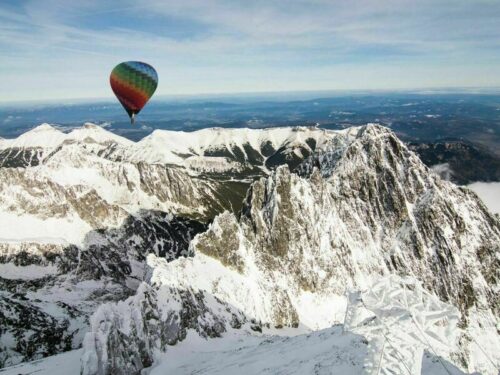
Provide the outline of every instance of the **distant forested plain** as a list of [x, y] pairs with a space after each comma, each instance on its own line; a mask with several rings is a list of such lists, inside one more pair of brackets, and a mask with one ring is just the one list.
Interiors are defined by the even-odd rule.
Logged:
[[138, 140], [146, 136], [156, 129], [191, 131], [209, 127], [237, 128], [241, 127], [260, 128], [279, 126], [317, 126], [330, 129], [339, 129], [374, 122], [391, 128], [406, 142], [465, 141], [500, 156], [500, 94], [414, 94], [402, 93], [332, 95], [318, 93], [300, 96], [286, 95], [205, 97], [195, 98], [154, 98], [138, 116], [136, 125], [132, 126], [120, 104], [111, 99], [92, 102], [59, 103], [43, 104], [39, 103], [8, 105], [0, 105], [0, 137], [9, 138], [17, 136], [42, 122], [56, 125], [64, 131], [81, 125], [87, 121], [99, 124], [109, 130], [133, 140]]
[[237, 96], [169, 98], [155, 97], [138, 116], [136, 124], [131, 126], [127, 115], [119, 103], [111, 99], [85, 102], [7, 104], [0, 105], [0, 137], [13, 138], [42, 123], [49, 123], [66, 132], [87, 122], [98, 124], [113, 132], [135, 141], [142, 139], [156, 129], [191, 131], [211, 127], [236, 128], [246, 127], [255, 129], [279, 126], [314, 126], [330, 129], [343, 129], [351, 126], [369, 123], [378, 123], [390, 128], [403, 140], [409, 143], [429, 166], [447, 162], [455, 171], [456, 183], [466, 183], [472, 181], [498, 181], [500, 177], [500, 94], [459, 94], [385, 93], [381, 94], [361, 93], [330, 96], [324, 93], [299, 95], [278, 94]]

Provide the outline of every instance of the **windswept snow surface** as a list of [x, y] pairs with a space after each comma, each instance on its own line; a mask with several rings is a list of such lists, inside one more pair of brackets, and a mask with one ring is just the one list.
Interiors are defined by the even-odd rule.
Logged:
[[91, 226], [77, 216], [69, 216], [65, 218], [42, 218], [27, 214], [16, 215], [15, 213], [0, 211], [0, 243], [17, 241], [18, 242], [38, 242], [58, 244], [66, 244], [71, 243], [79, 245], [82, 244], [86, 234], [92, 230]]
[[57, 274], [58, 271], [56, 266], [53, 265], [45, 266], [34, 265], [18, 266], [11, 263], [0, 263], [0, 273], [1, 277], [6, 279], [13, 280], [19, 279], [26, 280], [32, 280], [48, 276]]
[[5, 368], [0, 370], [0, 375], [78, 375], [80, 372], [80, 358], [82, 353], [82, 349], [78, 349], [42, 359]]
[[[350, 375], [369, 374], [373, 365], [377, 371], [379, 362], [376, 355], [370, 358], [368, 340], [357, 334], [343, 331], [340, 325], [331, 328], [297, 336], [272, 336], [268, 335], [254, 336], [235, 331], [228, 334], [223, 338], [206, 340], [191, 331], [183, 342], [169, 348], [169, 352], [158, 357], [158, 361], [153, 367], [148, 375], [181, 374], [230, 375], [239, 374], [246, 375], [269, 374], [295, 374], [299, 375], [316, 374], [335, 374]], [[82, 349], [80, 349], [39, 360], [6, 368], [0, 371], [1, 375], [79, 375]], [[453, 365], [426, 352], [423, 358], [421, 375], [447, 374], [458, 375], [466, 374]]]
[[[405, 373], [409, 368], [412, 374], [420, 374], [423, 355], [425, 350], [449, 359], [457, 349], [458, 322], [460, 315], [457, 309], [440, 301], [437, 297], [424, 290], [419, 282], [412, 278], [402, 279], [395, 275], [378, 280], [366, 290], [352, 293], [347, 301], [344, 296], [315, 295], [316, 299], [301, 297], [300, 321], [315, 323], [306, 329], [331, 326], [336, 319], [345, 326], [291, 339], [274, 337], [258, 340], [255, 344], [248, 346], [254, 339], [249, 339], [247, 343], [240, 337], [240, 347], [225, 349], [226, 342], [222, 339], [198, 348], [199, 339], [194, 339], [194, 348], [190, 348], [193, 342], [181, 343], [180, 349], [168, 350], [157, 372], [170, 370], [175, 372], [185, 368], [192, 372], [230, 374], [236, 368], [241, 368], [244, 374], [273, 373], [279, 372], [303, 374], [315, 373], [315, 364], [324, 369], [334, 369], [342, 373], [377, 373], [379, 360], [385, 373]], [[212, 290], [219, 299], [228, 303], [252, 318], [263, 321], [272, 320], [272, 306], [265, 305], [273, 300], [273, 286], [258, 274], [242, 275], [211, 263], [208, 257], [198, 254], [195, 258], [178, 260], [171, 264], [155, 263], [151, 255], [149, 260], [154, 269], [151, 283], [159, 285], [167, 285], [182, 289]], [[200, 264], [198, 270], [190, 270], [196, 263]], [[349, 332], [348, 339], [339, 332]], [[183, 351], [191, 351], [192, 359]], [[323, 311], [325, 316], [319, 316], [318, 311]], [[358, 340], [354, 340], [353, 334], [359, 335]], [[366, 341], [367, 347], [360, 344]]]
[[[237, 374], [247, 375], [268, 374], [306, 375], [310, 374], [327, 375], [335, 374], [344, 375], [376, 374], [389, 374], [382, 367], [378, 373], [379, 362], [376, 356], [370, 358], [369, 347], [364, 337], [348, 332], [343, 334], [341, 326], [292, 337], [274, 336], [247, 336], [234, 334], [222, 339], [204, 340], [192, 334], [183, 342], [171, 348], [167, 355], [160, 359], [160, 363], [151, 370], [150, 375], [178, 374], [230, 375]], [[461, 375], [466, 374], [450, 363], [426, 352], [423, 358], [422, 371], [416, 375]], [[407, 370], [396, 374], [411, 374]]]
[[363, 373], [368, 353], [368, 348], [363, 337], [355, 334], [349, 333], [343, 334], [341, 326], [314, 332], [310, 334], [291, 337], [277, 336], [252, 336], [239, 333], [231, 333], [223, 338], [207, 340], [200, 338], [197, 334], [190, 333], [186, 340], [173, 347], [160, 359], [159, 364], [152, 369], [150, 375], [177, 374], [214, 374], [227, 375], [240, 374], [245, 375], [268, 374], [295, 374], [299, 375], [316, 374], [338, 374], [353, 375]]

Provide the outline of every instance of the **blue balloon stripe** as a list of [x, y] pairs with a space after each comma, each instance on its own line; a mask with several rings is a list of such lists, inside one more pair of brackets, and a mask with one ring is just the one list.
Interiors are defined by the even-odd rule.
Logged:
[[131, 68], [136, 70], [146, 75], [150, 78], [156, 82], [158, 82], [158, 77], [156, 71], [148, 64], [140, 62], [130, 61], [125, 63], [125, 64]]

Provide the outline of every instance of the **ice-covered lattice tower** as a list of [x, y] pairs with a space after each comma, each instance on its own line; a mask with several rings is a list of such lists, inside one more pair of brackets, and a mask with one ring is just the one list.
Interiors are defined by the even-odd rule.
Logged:
[[[349, 293], [345, 322], [345, 329], [365, 336], [369, 342], [369, 354], [365, 368], [369, 374], [421, 374], [422, 358], [424, 349], [439, 357], [449, 358], [450, 353], [454, 351], [457, 339], [456, 335], [458, 331], [456, 327], [460, 317], [459, 311], [454, 307], [441, 301], [435, 296], [424, 290], [419, 281], [412, 278], [403, 278], [396, 276], [379, 279], [368, 290]], [[447, 372], [446, 363], [442, 360], [443, 373]]]

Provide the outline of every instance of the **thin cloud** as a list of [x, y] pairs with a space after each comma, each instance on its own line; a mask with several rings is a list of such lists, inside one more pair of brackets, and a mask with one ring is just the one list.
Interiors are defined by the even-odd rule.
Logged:
[[[0, 6], [0, 54], [3, 58], [0, 79], [14, 86], [0, 92], [0, 99], [30, 99], [30, 92], [40, 93], [39, 84], [46, 81], [44, 75], [50, 74], [58, 84], [46, 90], [46, 95], [53, 96], [66, 90], [64, 79], [77, 70], [79, 76], [71, 80], [73, 88], [66, 95], [76, 96], [89, 95], [82, 88], [97, 84], [108, 74], [107, 69], [124, 59], [143, 59], [155, 64], [167, 74], [172, 86], [164, 90], [180, 90], [174, 93], [245, 91], [307, 88], [311, 89], [424, 87], [499, 84], [500, 48], [499, 29], [500, 3], [493, 1], [476, 2], [387, 0], [379, 1], [316, 0], [283, 2], [274, 0], [245, 2], [224, 0], [144, 1], [100, 1], [70, 2], [59, 0], [33, 0], [17, 6]], [[170, 32], [177, 27], [185, 28], [185, 33]], [[100, 94], [107, 93], [102, 87], [95, 91]]]
[[500, 202], [498, 198], [500, 195], [500, 182], [493, 182], [489, 183], [485, 182], [476, 182], [467, 186], [475, 192], [487, 207], [492, 213], [500, 214]]

